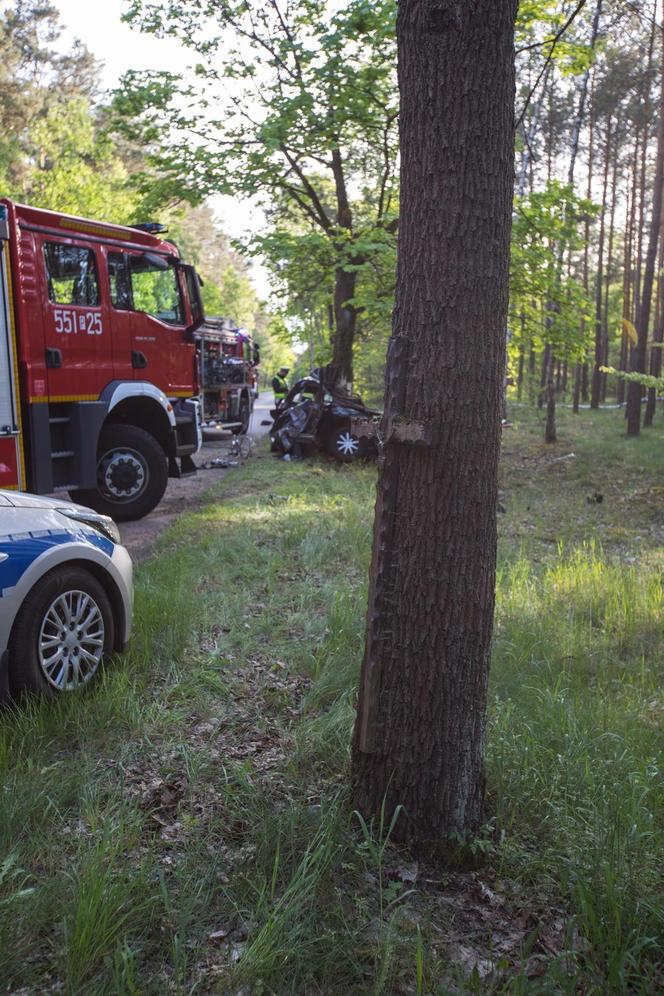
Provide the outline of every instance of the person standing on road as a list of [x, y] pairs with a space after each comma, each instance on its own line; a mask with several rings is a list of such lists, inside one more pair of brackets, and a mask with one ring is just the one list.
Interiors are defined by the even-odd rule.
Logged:
[[278, 372], [274, 377], [272, 381], [272, 387], [274, 394], [275, 407], [286, 398], [289, 388], [286, 378], [290, 368], [285, 367], [281, 367]]

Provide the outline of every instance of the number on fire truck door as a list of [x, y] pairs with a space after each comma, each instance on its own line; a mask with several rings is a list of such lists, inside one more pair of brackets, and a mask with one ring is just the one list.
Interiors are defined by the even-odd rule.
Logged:
[[45, 279], [44, 340], [47, 360], [48, 396], [51, 401], [59, 399], [90, 400], [97, 398], [107, 383], [113, 379], [111, 339], [109, 334], [108, 307], [99, 273], [99, 250], [89, 243], [78, 243], [73, 239], [54, 241], [44, 235], [42, 247]]

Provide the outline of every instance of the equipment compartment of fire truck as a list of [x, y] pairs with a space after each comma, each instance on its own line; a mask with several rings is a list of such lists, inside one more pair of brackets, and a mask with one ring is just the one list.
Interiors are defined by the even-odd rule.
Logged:
[[193, 267], [183, 263], [176, 245], [160, 237], [161, 225], [125, 227], [76, 218], [0, 200], [0, 487], [23, 489], [44, 494], [60, 491], [120, 521], [144, 516], [161, 500], [169, 477], [196, 472], [191, 456], [200, 448], [198, 361], [194, 334], [204, 321], [199, 279]]
[[237, 434], [245, 434], [248, 430], [257, 388], [259, 349], [245, 329], [236, 327], [233, 322], [225, 318], [206, 318], [204, 323], [196, 333], [201, 391], [203, 429], [223, 427]]

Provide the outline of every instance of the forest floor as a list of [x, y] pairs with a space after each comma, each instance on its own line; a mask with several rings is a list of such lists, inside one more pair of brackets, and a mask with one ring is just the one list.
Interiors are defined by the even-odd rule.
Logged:
[[236, 994], [654, 993], [664, 991], [664, 761], [664, 545], [664, 425], [627, 441], [621, 412], [560, 412], [558, 445], [545, 447], [541, 419], [515, 406], [504, 439], [497, 608], [487, 751], [488, 823], [466, 847], [464, 869], [416, 863], [390, 843], [388, 826], [366, 827], [350, 810], [348, 795], [349, 742], [363, 637], [376, 468], [340, 467], [323, 460], [286, 464], [263, 453], [216, 485], [207, 503], [177, 519], [157, 541], [153, 556], [137, 570], [136, 630], [129, 651], [85, 697], [23, 705], [0, 718], [0, 990], [11, 993]]

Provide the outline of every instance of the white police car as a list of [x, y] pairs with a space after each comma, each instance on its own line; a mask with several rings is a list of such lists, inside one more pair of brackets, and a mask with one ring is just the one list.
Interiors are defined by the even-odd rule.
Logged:
[[90, 682], [98, 672], [105, 657], [124, 648], [131, 632], [133, 600], [131, 557], [121, 544], [118, 529], [110, 518], [71, 503], [16, 492], [0, 491], [0, 695], [15, 695], [25, 692], [55, 693], [73, 691]]

